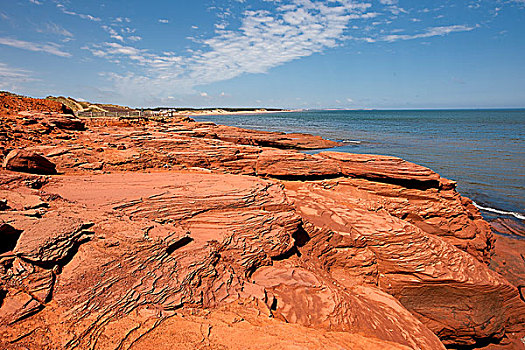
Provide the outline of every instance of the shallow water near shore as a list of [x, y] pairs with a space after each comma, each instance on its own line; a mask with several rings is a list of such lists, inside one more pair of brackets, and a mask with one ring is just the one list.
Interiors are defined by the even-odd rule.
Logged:
[[242, 115], [215, 115], [192, 117], [199, 121], [211, 121], [221, 124], [259, 130], [309, 133], [344, 142], [344, 146], [333, 149], [341, 152], [392, 155], [429, 167], [443, 176], [458, 182], [458, 191], [475, 202], [487, 218], [501, 217], [510, 217], [523, 223], [525, 219], [525, 110], [403, 110], [381, 111], [313, 111]]

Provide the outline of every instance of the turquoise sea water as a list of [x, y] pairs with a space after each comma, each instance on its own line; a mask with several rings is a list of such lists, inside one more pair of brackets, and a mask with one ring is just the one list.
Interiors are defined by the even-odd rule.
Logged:
[[443, 176], [457, 181], [459, 192], [475, 201], [478, 205], [485, 208], [485, 215], [507, 216], [525, 220], [525, 110], [397, 110], [395, 111], [314, 111], [253, 115], [223, 115], [194, 117], [200, 121], [211, 121], [221, 124], [268, 131], [301, 132], [316, 134], [332, 140], [344, 141], [345, 145], [332, 150], [344, 152], [392, 155], [429, 167]]

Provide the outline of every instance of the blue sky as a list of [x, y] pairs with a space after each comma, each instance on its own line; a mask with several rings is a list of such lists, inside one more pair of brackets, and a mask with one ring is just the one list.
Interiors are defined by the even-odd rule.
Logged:
[[525, 0], [470, 0], [466, 1], [384, 0], [363, 1], [337, 0], [179, 0], [151, 1], [0, 0], [0, 89], [33, 96], [62, 95], [99, 102], [110, 102], [134, 106], [256, 106], [298, 108], [458, 108], [525, 107]]

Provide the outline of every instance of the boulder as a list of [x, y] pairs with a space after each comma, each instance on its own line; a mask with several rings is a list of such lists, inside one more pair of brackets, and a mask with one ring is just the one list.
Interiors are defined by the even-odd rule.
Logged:
[[10, 152], [6, 157], [3, 164], [3, 167], [8, 170], [30, 173], [36, 174], [49, 175], [55, 174], [57, 173], [55, 164], [54, 164], [44, 157], [32, 151], [21, 149], [17, 149]]
[[50, 125], [60, 129], [68, 130], [81, 131], [85, 130], [85, 124], [81, 120], [70, 115], [59, 114], [47, 120]]

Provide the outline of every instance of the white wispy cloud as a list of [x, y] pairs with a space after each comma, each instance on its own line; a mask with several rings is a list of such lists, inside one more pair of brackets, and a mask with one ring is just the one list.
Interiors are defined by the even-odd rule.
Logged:
[[63, 4], [59, 3], [56, 6], [64, 13], [69, 15], [76, 16], [80, 17], [80, 18], [88, 20], [98, 22], [102, 20], [98, 17], [93, 16], [89, 14], [87, 14], [77, 13], [77, 12], [66, 9], [66, 8]]
[[42, 2], [41, 2], [37, 0], [28, 0], [32, 3], [38, 5], [42, 5]]
[[426, 28], [423, 32], [418, 33], [414, 34], [396, 34], [405, 30], [401, 29], [394, 29], [390, 32], [393, 34], [372, 36], [368, 37], [359, 37], [349, 36], [348, 38], [352, 40], [366, 42], [371, 43], [382, 42], [393, 42], [403, 40], [410, 40], [440, 36], [444, 36], [456, 32], [466, 32], [471, 31], [479, 27], [478, 26], [456, 25], [452, 25], [448, 26], [443, 26]]
[[109, 34], [111, 38], [120, 41], [122, 44], [126, 41], [136, 42], [142, 40], [142, 37], [137, 35], [130, 35], [135, 33], [136, 29], [128, 27], [123, 26], [122, 24], [125, 20], [120, 19], [122, 18], [117, 18], [112, 25], [102, 25], [101, 28]]
[[122, 23], [127, 22], [125, 23], [130, 23], [131, 21], [131, 19], [126, 17], [117, 17], [116, 19], [115, 17], [115, 22]]
[[119, 34], [116, 30], [109, 26], [103, 25], [102, 28], [103, 29], [110, 34], [110, 37], [119, 41], [124, 42], [124, 40], [123, 36]]
[[0, 77], [5, 78], [30, 78], [30, 76], [31, 72], [26, 70], [11, 67], [4, 63], [0, 63]]
[[344, 1], [334, 1], [335, 6], [328, 6], [326, 3], [306, 0], [297, 0], [289, 4], [279, 6], [274, 14], [267, 11], [246, 11], [239, 31], [217, 30], [218, 36], [202, 41], [210, 50], [192, 58], [189, 77], [198, 84], [213, 82], [232, 78], [245, 73], [264, 73], [272, 68], [293, 60], [311, 55], [327, 48], [335, 47], [341, 39], [349, 21], [354, 19], [375, 17], [376, 13], [370, 14], [365, 11], [371, 6], [365, 3], [361, 4]]
[[62, 57], [69, 57], [73, 56], [69, 53], [64, 51], [63, 52], [59, 44], [54, 43], [48, 43], [44, 44], [31, 42], [4, 37], [0, 37], [0, 45], [4, 45], [21, 49], [37, 52], [43, 52], [51, 54]]
[[57, 24], [52, 22], [49, 22], [44, 24], [44, 25], [37, 29], [37, 32], [44, 33], [50, 33], [59, 35], [71, 38], [75, 36], [70, 32], [64, 28]]
[[398, 5], [398, 0], [380, 0], [379, 2], [383, 5], [387, 6], [386, 9], [394, 15], [398, 15], [402, 13], [408, 13], [408, 11]]
[[204, 48], [193, 52], [190, 57], [171, 55], [156, 55], [146, 50], [114, 43], [107, 43], [89, 48], [94, 55], [120, 61], [126, 59], [145, 67], [144, 73], [109, 74], [125, 95], [135, 94], [131, 89], [143, 90], [144, 84], [149, 84], [148, 90], [155, 94], [162, 94], [191, 92], [196, 93], [194, 87], [233, 78], [246, 73], [264, 73], [273, 67], [335, 47], [344, 39], [344, 32], [351, 20], [364, 20], [378, 16], [378, 13], [369, 11], [371, 3], [358, 3], [348, 0], [334, 0], [329, 2], [309, 0], [293, 0], [286, 3], [277, 0], [275, 11], [257, 10], [248, 10], [243, 13], [240, 26], [235, 30], [228, 30], [223, 26], [216, 27], [216, 36], [196, 42]]
[[379, 40], [383, 41], [392, 42], [400, 40], [409, 40], [423, 38], [427, 38], [437, 36], [443, 36], [455, 32], [461, 32], [470, 31], [476, 28], [475, 26], [459, 25], [452, 25], [448, 26], [444, 26], [427, 28], [423, 33], [413, 34], [412, 35], [406, 34], [393, 34], [382, 36]]
[[[171, 52], [156, 53], [150, 50], [123, 43], [126, 40], [133, 41], [129, 35], [123, 35], [124, 40], [112, 36], [117, 42], [107, 42], [86, 47], [93, 55], [106, 59], [128, 69], [127, 73], [109, 73], [105, 75], [113, 82], [114, 88], [124, 96], [144, 95], [144, 85], [151, 95], [159, 98], [176, 94], [191, 94], [201, 97], [198, 87], [248, 74], [259, 74], [267, 72], [274, 67], [336, 47], [349, 39], [371, 43], [378, 42], [390, 42], [444, 36], [454, 32], [464, 32], [474, 30], [476, 25], [454, 25], [429, 27], [414, 33], [393, 29], [389, 33], [384, 26], [389, 25], [398, 14], [404, 14], [407, 20], [410, 20], [409, 14], [415, 11], [401, 9], [397, 0], [380, 0], [380, 6], [364, 2], [358, 2], [351, 0], [264, 0], [275, 8], [262, 10], [252, 9], [244, 11], [235, 21], [225, 22], [226, 15], [218, 16], [219, 21], [215, 25], [214, 35], [208, 38], [196, 37], [189, 38], [200, 48], [178, 54]], [[362, 37], [353, 36], [359, 32], [366, 36]], [[169, 21], [161, 18], [158, 22], [169, 23]], [[373, 22], [381, 23], [374, 27]], [[375, 12], [380, 10], [384, 13]]]
[[12, 67], [4, 63], [0, 62], [0, 90], [15, 90], [19, 88], [23, 83], [35, 81], [37, 80], [33, 77], [33, 73], [27, 70]]
[[92, 47], [83, 47], [90, 51], [94, 56], [107, 58], [113, 60], [120, 58], [126, 58], [137, 64], [158, 72], [179, 64], [183, 59], [170, 52], [165, 52], [160, 55], [153, 54], [145, 50], [113, 42], [107, 42], [102, 45], [96, 45]]

